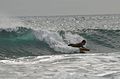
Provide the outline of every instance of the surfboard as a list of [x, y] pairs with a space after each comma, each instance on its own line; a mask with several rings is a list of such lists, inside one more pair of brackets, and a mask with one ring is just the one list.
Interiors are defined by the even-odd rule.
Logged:
[[86, 48], [80, 48], [80, 53], [85, 53], [85, 51], [90, 51], [90, 49]]

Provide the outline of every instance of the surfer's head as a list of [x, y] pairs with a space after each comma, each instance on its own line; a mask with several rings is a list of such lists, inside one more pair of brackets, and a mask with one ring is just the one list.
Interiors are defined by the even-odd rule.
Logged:
[[86, 44], [86, 40], [82, 40], [82, 42], [81, 42], [84, 46]]

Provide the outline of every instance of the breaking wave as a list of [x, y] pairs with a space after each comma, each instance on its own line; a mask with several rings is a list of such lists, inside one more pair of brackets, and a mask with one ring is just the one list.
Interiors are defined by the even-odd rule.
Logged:
[[[85, 28], [88, 25], [93, 23], [93, 19], [88, 22], [89, 19], [88, 18], [84, 18], [85, 21], [78, 19], [82, 17], [77, 17], [77, 19], [76, 19], [72, 17], [64, 17], [52, 17], [52, 19], [48, 17], [39, 17], [38, 18], [34, 17], [28, 17], [20, 18], [19, 16], [19, 18], [21, 22], [18, 22], [18, 24], [15, 24], [10, 19], [10, 23], [12, 23], [9, 28], [8, 23], [2, 23], [4, 24], [0, 25], [0, 55], [1, 59], [6, 57], [13, 58], [24, 56], [28, 56], [45, 55], [59, 54], [72, 53], [78, 53], [79, 51], [79, 49], [77, 48], [73, 48], [68, 46], [69, 43], [77, 43], [84, 39], [87, 40], [87, 44], [86, 47], [91, 49], [90, 53], [91, 52], [96, 53], [102, 52], [103, 53], [108, 53], [118, 51], [120, 46], [119, 44], [120, 42], [120, 32], [117, 25], [114, 29], [114, 26], [110, 28], [106, 29], [107, 28], [100, 29], [102, 28], [97, 28], [98, 24], [95, 28], [95, 25], [92, 26], [94, 27], [89, 26], [89, 28]], [[74, 25], [77, 21], [78, 24], [81, 20], [81, 22], [80, 24], [84, 24], [84, 28], [82, 28], [83, 26], [74, 26]], [[68, 27], [69, 23], [70, 20], [74, 27], [70, 26]], [[56, 23], [60, 25], [60, 22], [62, 27], [60, 27], [57, 25], [55, 26]], [[6, 24], [7, 28], [1, 27], [1, 26], [5, 25]], [[105, 23], [103, 22], [99, 23], [101, 24]], [[74, 24], [73, 21], [75, 21], [76, 22]], [[12, 26], [14, 25], [14, 29]], [[46, 22], [47, 24], [47, 25], [45, 24]], [[68, 23], [66, 24], [63, 23]], [[1, 23], [1, 19], [0, 21]]]

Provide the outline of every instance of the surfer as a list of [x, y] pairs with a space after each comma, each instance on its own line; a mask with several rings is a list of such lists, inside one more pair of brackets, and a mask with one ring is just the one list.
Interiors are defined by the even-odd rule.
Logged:
[[83, 46], [86, 44], [86, 40], [82, 40], [80, 43], [72, 44], [67, 45], [73, 47], [78, 47], [80, 49], [80, 53], [86, 53], [83, 51], [91, 51]]

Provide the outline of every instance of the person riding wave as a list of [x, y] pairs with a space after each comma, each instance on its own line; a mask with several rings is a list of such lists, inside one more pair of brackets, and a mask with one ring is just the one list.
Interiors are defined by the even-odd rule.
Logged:
[[80, 53], [86, 53], [83, 51], [89, 51], [89, 49], [85, 48], [84, 45], [86, 44], [86, 40], [83, 40], [79, 43], [74, 44], [70, 44], [67, 46], [76, 47], [80, 48]]
[[84, 48], [85, 43], [86, 45], [86, 40], [82, 40], [82, 42], [74, 44], [69, 44], [68, 46], [76, 47], [80, 47]]

